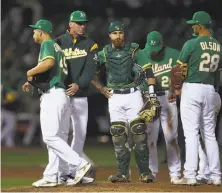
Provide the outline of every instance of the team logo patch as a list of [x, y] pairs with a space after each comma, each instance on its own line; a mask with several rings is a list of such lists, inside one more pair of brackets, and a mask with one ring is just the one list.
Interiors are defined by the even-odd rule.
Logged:
[[79, 50], [81, 49], [75, 48], [74, 50], [71, 48], [67, 49], [64, 49], [63, 51], [66, 58], [67, 59], [77, 58], [87, 56], [87, 53], [84, 48], [84, 50]]

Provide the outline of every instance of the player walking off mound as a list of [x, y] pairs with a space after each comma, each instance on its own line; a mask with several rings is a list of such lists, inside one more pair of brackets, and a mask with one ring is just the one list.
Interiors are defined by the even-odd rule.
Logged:
[[[163, 38], [161, 34], [157, 31], [153, 31], [148, 34], [147, 38], [147, 42], [145, 48], [137, 52], [136, 53], [138, 64], [144, 67], [148, 64], [152, 64], [153, 71], [156, 81], [156, 94], [160, 103], [161, 107], [161, 111], [160, 116], [157, 120], [152, 123], [147, 123], [148, 142], [149, 152], [149, 167], [155, 177], [158, 172], [158, 165], [157, 146], [157, 142], [160, 124], [161, 124], [165, 138], [166, 143], [167, 155], [167, 160], [168, 166], [170, 173], [171, 183], [174, 183], [174, 181], [179, 179], [181, 167], [180, 156], [179, 148], [177, 138], [178, 134], [177, 130], [178, 126], [178, 114], [177, 110], [176, 101], [172, 103], [168, 103], [168, 93], [170, 81], [170, 72], [172, 67], [176, 65], [176, 61], [179, 56], [179, 51], [175, 49], [168, 47], [163, 44]], [[146, 93], [148, 89], [147, 84], [142, 84], [141, 89], [144, 94]]]
[[[88, 115], [88, 100], [87, 98], [89, 90], [89, 85], [91, 81], [96, 70], [97, 64], [97, 53], [98, 45], [88, 37], [84, 36], [85, 31], [88, 20], [86, 14], [82, 11], [75, 11], [70, 14], [69, 25], [70, 29], [64, 34], [58, 37], [56, 41], [61, 47], [64, 53], [66, 58], [69, 71], [68, 78], [68, 87], [69, 87], [66, 91], [67, 95], [70, 96], [71, 110], [71, 117], [73, 132], [73, 137], [71, 145], [72, 149], [76, 151], [80, 156], [84, 158], [92, 164], [92, 162], [83, 152], [84, 145], [87, 131]], [[61, 182], [67, 183], [67, 185], [72, 184], [72, 179], [75, 175], [75, 169], [70, 164], [69, 170], [65, 173], [61, 174]], [[84, 183], [89, 183], [94, 180], [91, 178], [84, 177], [82, 181]], [[94, 173], [91, 177], [95, 177]]]
[[74, 151], [71, 148], [67, 143], [69, 129], [70, 109], [69, 97], [65, 94], [65, 86], [64, 82], [68, 74], [66, 62], [63, 52], [57, 43], [51, 39], [52, 25], [50, 21], [46, 20], [40, 20], [34, 25], [30, 25], [30, 27], [34, 28], [34, 33], [33, 38], [35, 42], [41, 45], [39, 57], [38, 65], [27, 72], [28, 81], [23, 86], [24, 92], [29, 92], [31, 84], [39, 89], [41, 93], [40, 104], [40, 120], [43, 139], [47, 146], [49, 159], [48, 164], [43, 174], [43, 178], [31, 184], [36, 187], [50, 187], [58, 185], [57, 180], [59, 171], [62, 172], [64, 168], [59, 164], [62, 160], [76, 167], [76, 175], [73, 184], [77, 184], [88, 171], [92, 165], [82, 158]]
[[172, 84], [171, 89], [172, 91], [179, 88], [182, 84], [176, 84], [180, 76], [179, 68], [184, 72], [187, 64], [188, 72], [182, 87], [181, 104], [181, 117], [184, 131], [186, 147], [186, 161], [184, 167], [184, 176], [182, 179], [178, 180], [176, 184], [181, 184], [194, 185], [197, 183], [196, 178], [196, 174], [198, 163], [198, 133], [200, 129], [206, 149], [206, 153], [209, 165], [209, 170], [210, 174], [208, 184], [221, 185], [221, 177], [219, 153], [218, 145], [215, 136], [216, 115], [215, 112], [215, 97], [216, 95], [214, 86], [215, 84], [217, 71], [222, 69], [220, 58], [222, 57], [222, 48], [218, 41], [210, 35], [211, 18], [209, 14], [203, 11], [199, 11], [194, 14], [192, 20], [186, 22], [192, 25], [194, 32], [198, 37], [187, 41], [184, 45], [177, 62], [177, 66], [172, 69], [171, 84]]
[[[137, 71], [134, 62], [134, 55], [139, 46], [135, 43], [125, 43], [124, 36], [125, 29], [123, 24], [118, 21], [113, 21], [109, 27], [109, 36], [112, 43], [107, 45], [99, 53], [99, 60], [101, 65], [105, 65], [107, 74], [107, 87], [103, 87], [99, 84], [93, 83], [105, 96], [109, 98], [108, 101], [111, 124], [110, 132], [112, 136], [116, 158], [117, 159], [118, 173], [109, 177], [110, 182], [126, 182], [130, 181], [130, 159], [131, 155], [127, 141], [128, 138], [127, 133], [131, 131], [134, 144], [135, 156], [136, 161], [139, 172], [139, 178], [141, 182], [147, 182], [145, 183], [153, 182], [153, 177], [148, 165], [148, 154], [147, 139], [146, 126], [144, 120], [139, 117], [139, 113], [143, 106], [143, 101], [141, 93], [137, 88], [137, 85], [134, 81], [134, 75]], [[154, 79], [152, 71], [152, 68], [147, 68], [146, 74], [150, 79], [150, 94], [154, 94]], [[128, 125], [131, 130], [127, 131]], [[152, 114], [147, 117], [151, 118]]]

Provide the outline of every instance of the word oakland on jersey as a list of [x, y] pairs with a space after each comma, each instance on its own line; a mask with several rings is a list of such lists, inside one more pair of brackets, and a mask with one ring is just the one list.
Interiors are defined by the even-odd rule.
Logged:
[[[66, 80], [68, 74], [68, 70], [65, 57], [61, 48], [60, 47], [54, 40], [50, 39], [51, 40], [44, 41], [41, 45], [41, 47], [39, 57], [39, 63], [43, 61], [48, 58], [50, 58], [54, 59], [55, 63], [54, 67], [45, 73], [48, 73], [49, 71], [50, 81], [50, 88], [55, 87], [53, 86], [57, 87], [66, 88], [65, 84], [65, 80]], [[58, 62], [59, 60], [59, 64]]]

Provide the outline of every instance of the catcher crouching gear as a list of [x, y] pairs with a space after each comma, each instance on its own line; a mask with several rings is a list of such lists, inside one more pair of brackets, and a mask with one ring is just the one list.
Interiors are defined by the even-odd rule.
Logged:
[[157, 97], [153, 96], [156, 94], [152, 94], [152, 96], [147, 94], [144, 94], [144, 104], [142, 108], [139, 113], [140, 118], [145, 121], [152, 122], [156, 120], [160, 115], [161, 106], [160, 105], [159, 100], [158, 102]]

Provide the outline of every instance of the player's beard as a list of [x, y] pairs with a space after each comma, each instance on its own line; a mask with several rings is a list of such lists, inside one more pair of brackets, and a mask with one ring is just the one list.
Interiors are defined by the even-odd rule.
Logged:
[[115, 48], [119, 48], [123, 46], [123, 44], [124, 40], [122, 40], [118, 38], [119, 39], [112, 40], [112, 44], [113, 44]]

